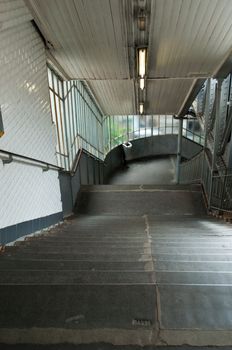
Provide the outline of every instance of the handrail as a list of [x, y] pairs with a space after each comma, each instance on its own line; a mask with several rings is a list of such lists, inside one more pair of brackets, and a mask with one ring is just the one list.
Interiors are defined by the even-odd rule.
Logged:
[[88, 156], [89, 156], [102, 163], [104, 163], [104, 161], [92, 154], [83, 148], [80, 148], [77, 153], [77, 154], [73, 163], [72, 170], [71, 168], [70, 172], [72, 176], [74, 175], [80, 162], [80, 161], [82, 154], [83, 153], [84, 153]]
[[5, 154], [9, 156], [9, 159], [4, 161], [6, 162], [4, 163], [9, 163], [13, 161], [14, 160], [13, 157], [16, 157], [24, 160], [33, 162], [41, 165], [46, 165], [47, 168], [53, 170], [51, 169], [62, 170], [65, 168], [60, 167], [57, 165], [40, 160], [31, 157], [25, 156], [17, 153], [9, 152], [11, 151], [1, 150], [0, 148], [0, 153], [1, 153]]
[[71, 174], [75, 174], [76, 171], [79, 164], [80, 160], [83, 150], [84, 149], [80, 148], [77, 153], [75, 159], [73, 163], [72, 169], [70, 171]]
[[[198, 157], [199, 157], [200, 154], [204, 152], [204, 150], [202, 149], [200, 150], [194, 155], [192, 157], [181, 162], [181, 166], [182, 166]], [[190, 140], [190, 141], [194, 142], [195, 141]]]
[[[95, 160], [99, 160], [97, 161], [104, 163], [104, 161], [103, 160], [99, 158], [95, 155], [91, 153], [84, 148], [82, 148], [83, 153], [84, 153], [89, 156], [93, 158], [95, 158]], [[102, 154], [104, 153], [100, 152], [98, 152]]]
[[[3, 159], [4, 164], [8, 164], [14, 161], [13, 157], [19, 158], [23, 160], [32, 162], [37, 164], [30, 164], [33, 165], [40, 166], [44, 165], [47, 167], [42, 169], [47, 170], [53, 170], [69, 172], [70, 171], [65, 170], [64, 168], [57, 165], [40, 160], [30, 157], [4, 150], [0, 149], [0, 159], [1, 157], [1, 153], [9, 156], [9, 158], [7, 159]], [[82, 153], [84, 153], [89, 156], [100, 162], [105, 163], [101, 159], [92, 154], [83, 148], [80, 148], [77, 154], [72, 168], [70, 172], [71, 174], [75, 173], [77, 168], [79, 164]]]

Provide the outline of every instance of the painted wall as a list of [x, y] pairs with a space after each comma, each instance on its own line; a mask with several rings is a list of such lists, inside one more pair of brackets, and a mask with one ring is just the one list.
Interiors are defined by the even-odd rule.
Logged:
[[[40, 37], [31, 23], [31, 17], [22, 0], [1, 2], [0, 52], [0, 103], [2, 111], [5, 134], [0, 140], [0, 149], [9, 151], [56, 164], [54, 128], [51, 119], [47, 77], [46, 58], [44, 45]], [[42, 172], [42, 168], [15, 161], [4, 165], [0, 159], [0, 229], [43, 217], [52, 216], [62, 211], [61, 198], [58, 175], [57, 171]]]

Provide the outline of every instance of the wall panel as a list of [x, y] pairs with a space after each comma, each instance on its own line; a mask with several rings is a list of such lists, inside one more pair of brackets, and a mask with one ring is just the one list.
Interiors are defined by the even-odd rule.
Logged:
[[[5, 21], [0, 29], [0, 102], [3, 118], [5, 133], [0, 140], [0, 149], [56, 164], [54, 131], [51, 118], [47, 76], [46, 57], [43, 42], [30, 21], [31, 17], [23, 2], [18, 0], [1, 2], [1, 16]], [[16, 161], [4, 165], [0, 157], [0, 229], [6, 227], [62, 212], [60, 190], [57, 170], [43, 172], [41, 167]]]

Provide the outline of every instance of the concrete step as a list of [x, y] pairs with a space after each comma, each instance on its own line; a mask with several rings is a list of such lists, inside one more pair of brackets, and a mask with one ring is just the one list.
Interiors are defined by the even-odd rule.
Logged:
[[146, 184], [138, 185], [140, 184], [136, 185], [82, 185], [81, 187], [81, 191], [89, 192], [96, 191], [131, 191], [162, 190], [175, 191], [177, 190], [182, 191], [180, 190], [189, 191], [202, 191], [202, 189], [201, 185], [195, 184], [190, 185], [178, 184], [164, 185], [166, 184], [158, 185], [150, 185]]
[[125, 284], [127, 285], [154, 284], [153, 272], [137, 271], [131, 271], [127, 272], [123, 271], [96, 271], [64, 270], [60, 271], [56, 270], [11, 270], [1, 270], [0, 277], [0, 286], [5, 285], [53, 285], [118, 285]]
[[127, 253], [123, 254], [119, 253], [115, 254], [112, 254], [109, 252], [106, 254], [97, 253], [93, 255], [94, 254], [71, 254], [68, 252], [65, 254], [61, 252], [51, 253], [53, 252], [46, 253], [40, 252], [24, 252], [23, 255], [19, 252], [6, 253], [6, 257], [9, 259], [16, 259], [29, 260], [33, 259], [48, 260], [57, 260], [61, 259], [62, 260], [91, 261], [102, 262], [102, 261], [111, 262], [143, 262], [152, 260], [150, 255], [141, 253], [137, 254], [132, 254], [128, 255]]
[[178, 260], [164, 261], [156, 260], [154, 267], [156, 272], [164, 271], [164, 272], [168, 271], [173, 272], [202, 272], [200, 271], [207, 272], [227, 272], [231, 273], [232, 271], [232, 261], [204, 261], [204, 263], [201, 262], [203, 261], [182, 261]]
[[[7, 329], [12, 328], [17, 334], [17, 329], [38, 328], [53, 328], [59, 330], [72, 329], [76, 330], [81, 329], [89, 330], [90, 340], [91, 338], [91, 330], [104, 328], [133, 329], [137, 328], [133, 324], [133, 319], [140, 319], [149, 320], [152, 326], [155, 326], [155, 317], [156, 313], [155, 298], [155, 286], [150, 285], [88, 285], [48, 285], [1, 285], [0, 292], [1, 307], [0, 318], [0, 340], [1, 338], [1, 328]], [[47, 339], [49, 339], [49, 331], [47, 331]], [[140, 301], [143, 296], [143, 302]]]
[[141, 216], [146, 214], [159, 215], [173, 215], [171, 216], [180, 215], [205, 215], [205, 209], [201, 192], [159, 190], [154, 192], [124, 191], [120, 192], [109, 191], [105, 192], [101, 191], [83, 191], [80, 196], [80, 199], [75, 210], [76, 213], [98, 215], [111, 215], [119, 216], [136, 215]]
[[[188, 346], [190, 345], [177, 346], [170, 348], [170, 346], [150, 346], [128, 345], [115, 345], [103, 343], [93, 343], [91, 344], [81, 344], [77, 345], [67, 344], [60, 344], [40, 345], [34, 346], [30, 344], [6, 345], [4, 343], [4, 350], [60, 350], [196, 350], [196, 347]], [[212, 346], [214, 347], [210, 347], [210, 350], [231, 350], [231, 347], [216, 347]], [[203, 347], [205, 346], [199, 348], [199, 350], [209, 350], [209, 346]]]
[[[139, 247], [123, 248], [119, 247], [114, 248], [102, 247], [96, 246], [91, 248], [86, 246], [84, 247], [73, 246], [69, 247], [62, 247], [54, 245], [55, 246], [47, 246], [45, 245], [41, 247], [41, 250], [36, 247], [30, 246], [16, 247], [15, 254], [37, 254], [35, 255], [42, 254], [48, 254], [57, 255], [60, 253], [63, 255], [88, 255], [92, 256], [97, 255], [110, 255], [114, 256], [116, 255], [127, 256], [143, 254], [147, 254], [147, 248]], [[10, 253], [12, 250], [10, 248]]]
[[5, 257], [0, 259], [0, 271], [3, 270], [53, 270], [53, 271], [57, 270], [62, 271], [62, 270], [89, 271], [145, 271], [151, 269], [152, 264], [144, 262], [135, 262], [137, 261], [129, 262], [123, 262], [99, 261], [90, 261], [68, 260], [60, 260], [62, 259], [54, 260], [47, 260], [33, 259], [29, 260], [19, 259], [8, 259]]
[[138, 236], [133, 237], [132, 234], [126, 236], [124, 235], [107, 237], [107, 235], [100, 235], [96, 236], [95, 234], [91, 234], [87, 235], [76, 234], [76, 235], [70, 238], [68, 235], [66, 240], [65, 235], [61, 236], [62, 235], [51, 237], [34, 237], [31, 239], [25, 241], [21, 241], [16, 244], [18, 245], [22, 244], [28, 245], [39, 246], [44, 244], [47, 245], [52, 245], [54, 244], [62, 246], [69, 246], [79, 244], [77, 245], [83, 246], [87, 245], [91, 247], [96, 245], [107, 246], [117, 245], [118, 247], [122, 246], [123, 247], [131, 246], [134, 247], [143, 245], [144, 241], [144, 235], [139, 234]]

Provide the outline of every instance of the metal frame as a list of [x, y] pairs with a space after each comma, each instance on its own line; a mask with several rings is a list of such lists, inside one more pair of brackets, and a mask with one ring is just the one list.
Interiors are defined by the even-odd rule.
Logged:
[[[171, 115], [145, 115], [141, 116], [137, 115], [129, 115], [125, 116], [109, 116], [105, 117], [103, 121], [104, 145], [104, 149], [105, 155], [112, 149], [120, 144], [125, 141], [131, 141], [135, 139], [148, 137], [157, 135], [161, 135], [178, 134], [179, 131], [178, 120]], [[183, 134], [189, 139], [202, 145], [204, 144], [204, 132], [199, 129], [199, 132], [194, 132], [195, 124], [199, 122], [196, 120], [192, 120], [193, 129], [189, 128], [186, 122], [183, 128]], [[145, 122], [143, 127], [141, 121]]]
[[58, 164], [67, 170], [71, 169], [75, 160], [79, 149], [83, 149], [100, 159], [104, 159], [104, 155], [102, 135], [103, 116], [88, 90], [81, 81], [64, 81], [49, 65], [48, 67], [49, 87], [51, 104], [52, 120], [56, 127], [57, 153]]

